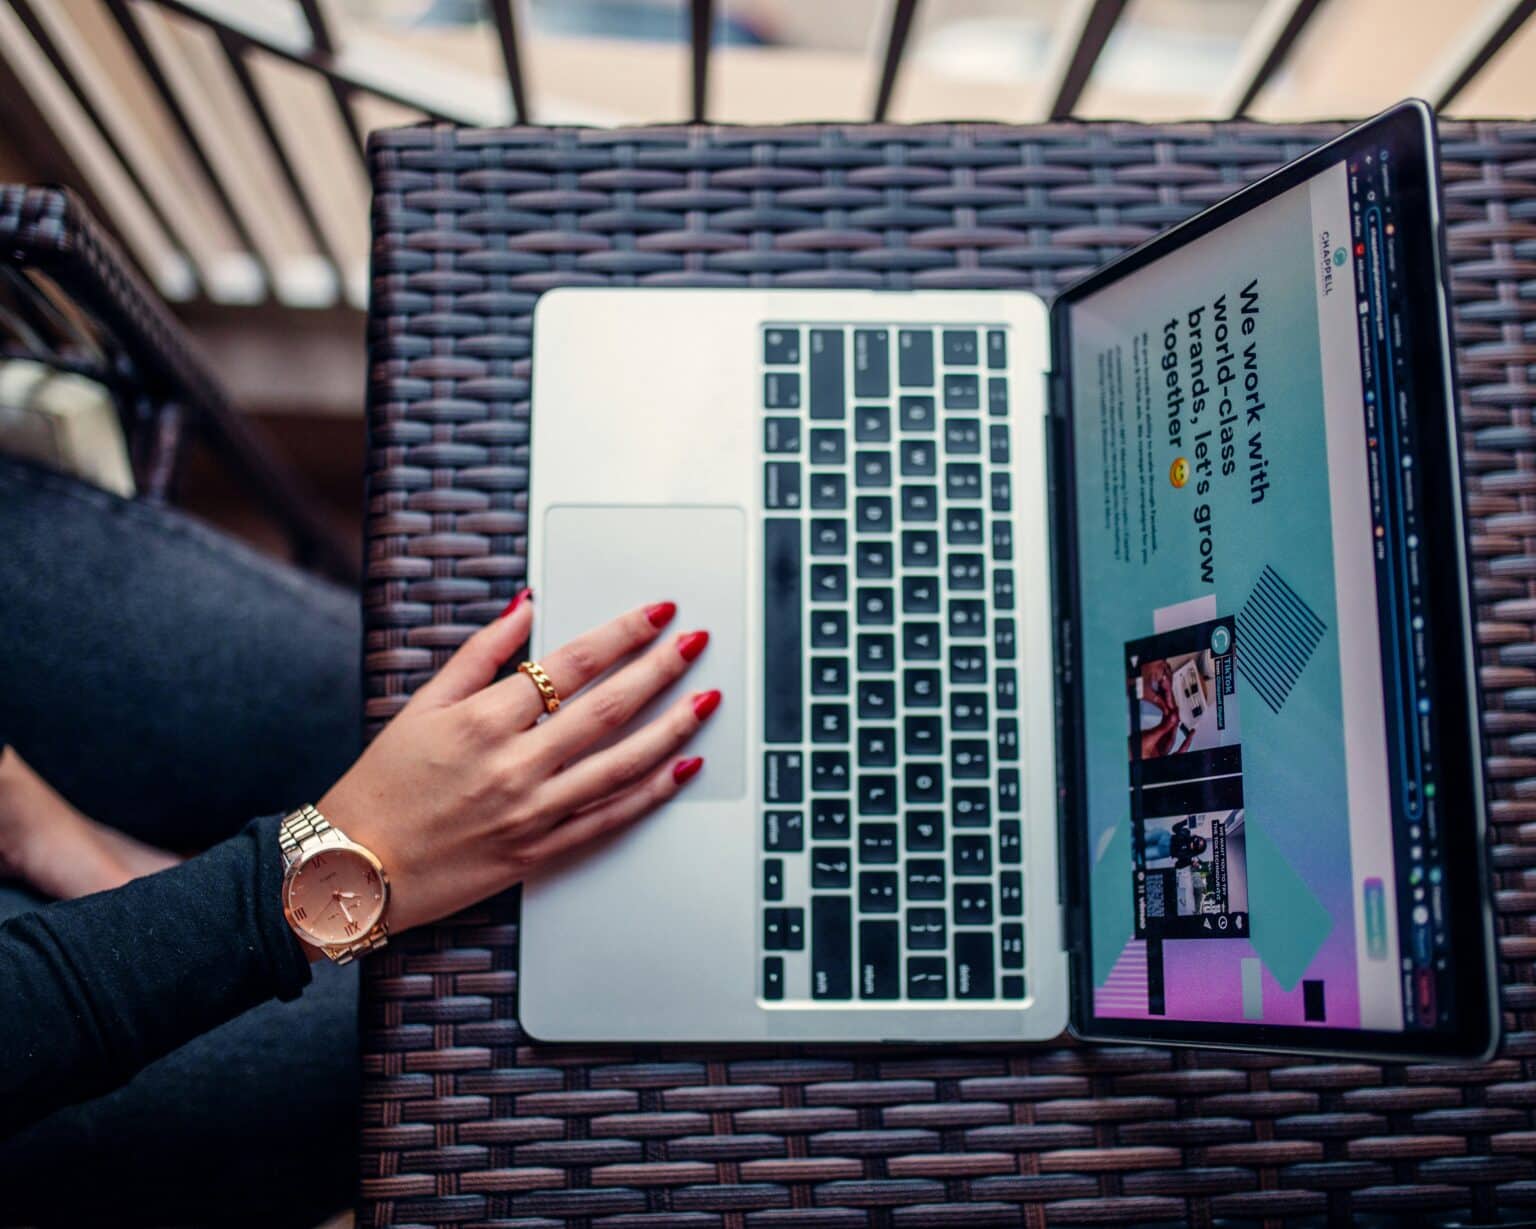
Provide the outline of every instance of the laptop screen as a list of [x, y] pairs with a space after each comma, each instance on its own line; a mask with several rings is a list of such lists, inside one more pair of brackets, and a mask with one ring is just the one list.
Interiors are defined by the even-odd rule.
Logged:
[[1431, 704], [1437, 692], [1420, 536], [1425, 508], [1415, 462], [1424, 448], [1444, 457], [1444, 391], [1415, 387], [1408, 357], [1416, 341], [1406, 294], [1398, 164], [1409, 155], [1384, 137], [1345, 147], [1314, 175], [1071, 302], [1069, 327], [1081, 665], [1080, 674], [1092, 1013], [1100, 1018], [1400, 1031], [1450, 1026], [1456, 1009]]

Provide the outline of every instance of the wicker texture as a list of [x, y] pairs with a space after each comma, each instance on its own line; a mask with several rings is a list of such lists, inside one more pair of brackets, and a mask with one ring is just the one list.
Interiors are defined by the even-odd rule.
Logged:
[[[531, 1046], [516, 1024], [516, 901], [510, 897], [400, 941], [366, 967], [361, 1225], [757, 1229], [1256, 1221], [1507, 1215], [1536, 1204], [1536, 614], [1536, 440], [1528, 368], [1536, 355], [1536, 124], [1447, 125], [1443, 133], [1492, 770], [1494, 839], [1508, 1039], [1498, 1060], [1482, 1066], [1395, 1066], [1074, 1044], [910, 1050], [573, 1048]], [[368, 533], [366, 715], [381, 724], [464, 635], [496, 613], [524, 576], [531, 307], [542, 289], [570, 283], [1025, 288], [1047, 293], [1335, 133], [1337, 127], [1242, 124], [1171, 126], [673, 128], [629, 131], [404, 129], [376, 137]]]

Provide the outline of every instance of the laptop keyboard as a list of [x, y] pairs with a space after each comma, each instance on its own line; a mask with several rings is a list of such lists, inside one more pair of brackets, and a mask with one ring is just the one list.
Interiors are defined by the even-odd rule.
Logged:
[[762, 330], [765, 754], [761, 819], [762, 997], [771, 1001], [987, 1001], [1023, 999], [1026, 995], [1016, 614], [1006, 330], [997, 327], [829, 325], [768, 324]]

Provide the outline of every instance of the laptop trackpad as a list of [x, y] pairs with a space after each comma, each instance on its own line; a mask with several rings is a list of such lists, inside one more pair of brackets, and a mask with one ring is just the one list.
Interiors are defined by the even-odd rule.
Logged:
[[553, 506], [547, 511], [536, 613], [536, 648], [542, 656], [575, 636], [633, 606], [664, 600], [676, 601], [679, 613], [664, 635], [701, 628], [710, 631], [710, 646], [682, 681], [643, 715], [650, 716], [678, 696], [715, 687], [724, 694], [721, 706], [683, 754], [705, 756], [706, 767], [679, 800], [743, 799], [746, 789], [746, 694], [745, 581], [746, 515], [740, 507], [656, 507], [652, 506]]

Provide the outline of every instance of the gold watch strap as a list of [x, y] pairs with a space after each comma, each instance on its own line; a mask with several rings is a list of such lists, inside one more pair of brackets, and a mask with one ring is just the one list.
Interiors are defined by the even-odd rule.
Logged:
[[[306, 804], [285, 816], [279, 827], [279, 845], [286, 864], [291, 865], [305, 849], [329, 834], [337, 831], [313, 805]], [[387, 922], [382, 916], [371, 930], [356, 942], [343, 947], [325, 947], [321, 949], [336, 964], [343, 965], [386, 946], [389, 938]]]

